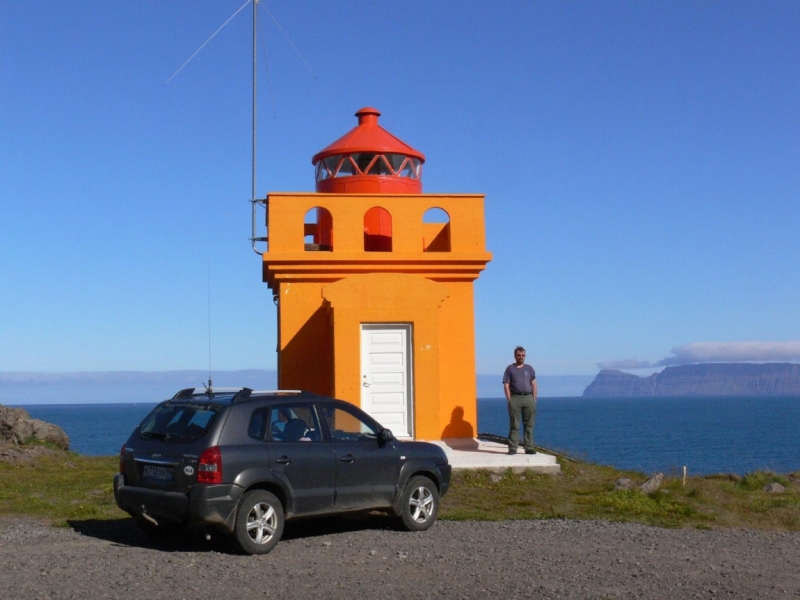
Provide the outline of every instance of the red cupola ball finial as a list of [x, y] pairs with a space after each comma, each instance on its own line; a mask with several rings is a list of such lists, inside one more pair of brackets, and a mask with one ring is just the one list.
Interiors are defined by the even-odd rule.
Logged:
[[421, 177], [424, 155], [406, 144], [380, 126], [377, 122], [381, 114], [376, 108], [364, 107], [354, 114], [358, 117], [358, 125], [343, 136], [312, 157], [316, 175], [316, 191], [322, 193], [422, 193]]
[[365, 107], [354, 113], [358, 118], [358, 125], [369, 124], [375, 126], [378, 122], [378, 118], [382, 114], [377, 109], [369, 107]]

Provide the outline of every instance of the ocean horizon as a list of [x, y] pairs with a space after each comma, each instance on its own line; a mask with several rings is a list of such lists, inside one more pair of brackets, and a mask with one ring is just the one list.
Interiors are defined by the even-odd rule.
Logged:
[[[654, 472], [681, 473], [684, 465], [690, 474], [732, 473], [742, 475], [759, 469], [783, 473], [800, 471], [800, 397], [595, 398], [539, 398], [534, 438], [537, 445], [584, 460], [648, 474]], [[32, 416], [61, 426], [70, 437], [72, 451], [88, 455], [116, 455], [131, 432], [156, 403], [115, 403], [111, 404], [56, 404], [22, 405]], [[508, 435], [507, 405], [504, 398], [479, 398], [478, 403], [478, 434]]]
[[[0, 404], [11, 405], [117, 403], [134, 403], [151, 400], [156, 401], [171, 397], [178, 390], [191, 387], [202, 388], [211, 376], [215, 387], [248, 387], [261, 390], [278, 390], [277, 371], [273, 369], [248, 369], [244, 370], [216, 370], [211, 372], [199, 370], [153, 371], [26, 372], [0, 372]], [[579, 397], [595, 377], [584, 375], [538, 375], [540, 397]], [[502, 394], [502, 373], [496, 374], [480, 374], [476, 376], [476, 397], [489, 398]]]

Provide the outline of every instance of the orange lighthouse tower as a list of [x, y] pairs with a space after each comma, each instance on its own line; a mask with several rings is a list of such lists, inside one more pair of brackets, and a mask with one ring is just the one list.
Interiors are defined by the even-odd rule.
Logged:
[[483, 194], [422, 194], [423, 155], [378, 125], [379, 111], [365, 107], [356, 113], [359, 125], [312, 157], [316, 175], [316, 193], [270, 193], [264, 203], [267, 208], [267, 247], [263, 254], [263, 279], [270, 287], [278, 307], [278, 383], [282, 389], [304, 389], [344, 399], [363, 408], [398, 437], [430, 440], [475, 437], [477, 428], [473, 284], [492, 257], [485, 249]]

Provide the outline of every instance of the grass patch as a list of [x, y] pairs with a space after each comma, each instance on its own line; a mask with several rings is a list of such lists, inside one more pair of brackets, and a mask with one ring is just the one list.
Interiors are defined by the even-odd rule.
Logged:
[[[562, 470], [561, 475], [518, 474], [508, 470], [502, 473], [483, 471], [455, 471], [449, 492], [442, 500], [440, 518], [451, 520], [494, 520], [560, 518], [635, 522], [664, 527], [691, 527], [703, 529], [725, 527], [770, 530], [800, 531], [800, 478], [765, 472], [755, 472], [743, 477], [724, 475], [688, 478], [684, 484], [682, 477], [666, 477], [659, 491], [649, 495], [636, 490], [614, 490], [616, 480], [623, 477], [629, 478], [640, 484], [646, 480], [646, 475], [593, 464], [559, 460]], [[779, 482], [787, 488], [784, 493], [772, 494], [761, 490], [766, 484]]]
[[[614, 490], [617, 479], [627, 477], [640, 484], [647, 478], [641, 473], [622, 471], [609, 467], [560, 459], [561, 475], [480, 471], [455, 471], [449, 492], [442, 500], [440, 518], [450, 520], [577, 519], [635, 522], [664, 527], [691, 527], [703, 529], [725, 527], [767, 530], [800, 531], [800, 473], [782, 475], [761, 471], [744, 476], [720, 475], [687, 478], [685, 485], [681, 477], [668, 475], [659, 491], [649, 495], [636, 490]], [[13, 462], [0, 461], [0, 516], [32, 516], [64, 527], [69, 520], [112, 520], [128, 517], [114, 503], [112, 481], [118, 469], [118, 457], [91, 457], [42, 447], [32, 459]], [[767, 493], [761, 488], [776, 481], [787, 489], [781, 493]]]
[[70, 452], [50, 450], [29, 460], [12, 463], [0, 461], [0, 516], [23, 515], [44, 519], [54, 524], [66, 526], [67, 520], [100, 519], [117, 519], [127, 517], [114, 503], [112, 478], [118, 470], [118, 457], [89, 457]]
[[784, 486], [790, 486], [789, 478], [784, 476], [765, 471], [757, 471], [746, 475], [739, 481], [737, 482], [739, 487], [744, 490], [751, 491], [759, 490], [769, 483], [776, 482]]

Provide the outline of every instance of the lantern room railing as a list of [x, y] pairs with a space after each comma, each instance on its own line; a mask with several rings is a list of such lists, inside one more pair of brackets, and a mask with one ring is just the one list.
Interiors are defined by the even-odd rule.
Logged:
[[422, 162], [416, 158], [394, 153], [379, 154], [375, 153], [362, 152], [342, 155], [334, 155], [319, 160], [316, 165], [316, 182], [337, 178], [366, 175], [376, 175], [421, 180], [422, 168]]

